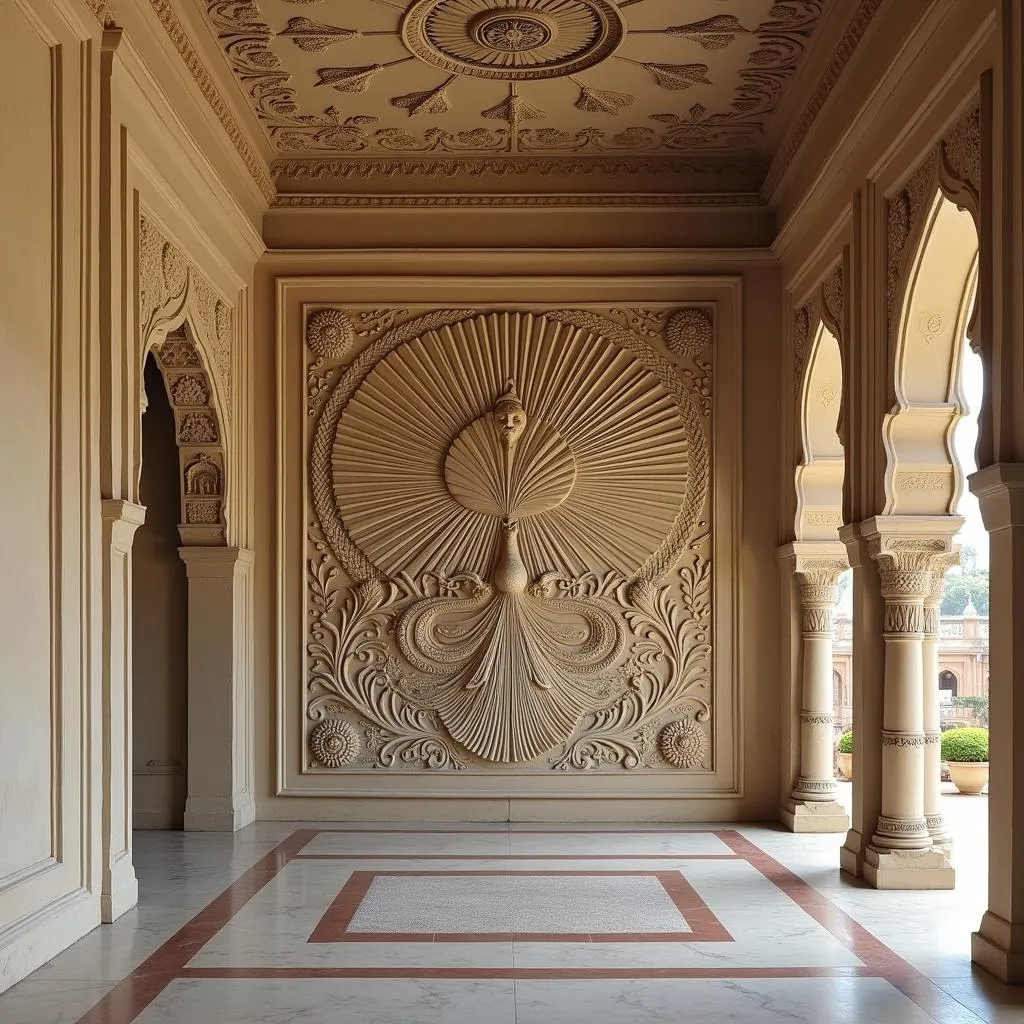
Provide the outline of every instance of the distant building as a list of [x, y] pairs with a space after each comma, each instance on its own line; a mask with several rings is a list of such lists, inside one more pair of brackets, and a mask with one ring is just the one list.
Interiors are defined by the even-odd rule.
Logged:
[[[943, 723], [955, 721], [973, 721], [971, 709], [954, 707], [952, 701], [955, 696], [989, 696], [989, 621], [987, 616], [979, 616], [971, 603], [967, 605], [963, 616], [942, 616], [939, 629], [939, 672], [938, 681]], [[833, 637], [833, 684], [836, 729], [842, 731], [852, 726], [853, 622], [848, 608], [840, 607], [835, 617]]]

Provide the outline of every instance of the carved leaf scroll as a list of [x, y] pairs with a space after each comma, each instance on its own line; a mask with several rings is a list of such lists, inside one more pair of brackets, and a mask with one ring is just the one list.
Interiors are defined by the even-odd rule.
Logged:
[[[328, 398], [310, 407], [318, 416], [311, 449], [312, 500], [326, 544], [314, 530], [309, 582], [312, 606], [308, 720], [336, 723], [309, 734], [316, 765], [334, 770], [365, 765], [449, 768], [483, 764], [585, 769], [605, 767], [710, 767], [710, 540], [703, 521], [710, 486], [705, 398], [711, 368], [704, 349], [714, 335], [710, 311], [701, 311], [702, 344], [680, 352], [701, 371], [681, 370], [657, 354], [647, 341], [611, 318], [566, 309], [537, 314], [440, 311], [386, 329], [335, 379]], [[322, 755], [325, 736], [354, 751], [354, 729], [363, 729], [366, 751], [357, 761]], [[354, 581], [344, 597], [341, 569]], [[662, 580], [681, 561], [678, 577]]]

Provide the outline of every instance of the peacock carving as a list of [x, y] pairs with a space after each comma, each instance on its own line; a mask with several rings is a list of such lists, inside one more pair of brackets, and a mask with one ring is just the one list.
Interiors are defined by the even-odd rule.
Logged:
[[396, 630], [403, 655], [416, 669], [437, 679], [433, 692], [419, 688], [420, 701], [436, 709], [451, 736], [477, 756], [496, 763], [530, 761], [570, 736], [582, 715], [608, 702], [607, 687], [587, 684], [616, 661], [625, 643], [621, 620], [592, 600], [552, 597], [550, 582], [541, 577], [532, 583], [519, 546], [520, 522], [558, 507], [570, 493], [575, 479], [575, 458], [556, 430], [528, 417], [511, 380], [491, 413], [474, 421], [454, 440], [443, 469], [451, 496], [468, 509], [500, 520], [489, 583], [472, 576], [467, 597], [431, 598], [413, 604], [402, 617]]
[[[441, 310], [395, 329], [352, 361], [320, 409], [313, 440], [311, 498], [326, 545], [361, 593], [370, 594], [388, 616], [374, 620], [366, 683], [436, 719], [461, 751], [491, 764], [526, 764], [568, 747], [583, 722], [610, 715], [639, 675], [670, 671], [680, 658], [662, 654], [660, 634], [642, 629], [631, 597], [654, 601], [660, 580], [698, 529], [708, 487], [708, 453], [700, 401], [686, 391], [673, 367], [626, 330], [586, 312], [471, 314]], [[645, 715], [648, 698], [637, 691], [630, 705]], [[372, 666], [387, 659], [387, 683]]]

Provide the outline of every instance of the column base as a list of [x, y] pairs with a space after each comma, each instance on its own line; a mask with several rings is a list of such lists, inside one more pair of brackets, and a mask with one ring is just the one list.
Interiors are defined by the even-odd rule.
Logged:
[[102, 893], [100, 901], [101, 921], [105, 923], [111, 923], [138, 904], [138, 881], [133, 877], [131, 882], [125, 884], [113, 893]]
[[1024, 926], [1015, 926], [988, 910], [984, 915], [978, 932], [972, 933], [971, 952], [973, 962], [1006, 984], [1024, 984]]
[[234, 799], [215, 797], [191, 797], [187, 798], [184, 816], [184, 831], [197, 831], [234, 832], [246, 827], [255, 821], [255, 804], [249, 797], [238, 797]]
[[850, 825], [849, 818], [844, 807], [835, 801], [803, 801], [791, 800], [782, 806], [780, 814], [783, 823], [793, 833], [837, 833], [846, 832]]
[[954, 889], [955, 885], [955, 872], [951, 865], [948, 853], [939, 848], [931, 847], [919, 850], [902, 850], [880, 849], [869, 845], [865, 852], [863, 863], [863, 877], [868, 884], [877, 889], [906, 890]]
[[848, 832], [844, 845], [840, 848], [840, 867], [841, 871], [855, 878], [861, 877], [863, 873], [863, 866], [865, 843], [863, 834], [852, 828]]
[[104, 880], [100, 895], [101, 922], [108, 923], [114, 921], [138, 903], [138, 883], [129, 851], [124, 850], [116, 858]]

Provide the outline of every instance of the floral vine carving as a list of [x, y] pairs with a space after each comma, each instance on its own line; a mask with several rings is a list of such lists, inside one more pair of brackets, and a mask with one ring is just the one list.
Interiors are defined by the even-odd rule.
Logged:
[[[410, 319], [408, 310], [336, 311], [368, 343], [326, 388], [330, 397], [307, 403], [317, 422], [311, 442], [311, 486], [318, 520], [310, 526], [307, 588], [309, 595], [306, 707], [309, 723], [345, 722], [362, 737], [364, 753], [336, 767], [450, 770], [490, 763], [540, 770], [706, 768], [712, 751], [712, 635], [708, 441], [714, 332], [713, 307], [679, 310], [616, 309], [603, 316], [573, 309], [515, 321], [471, 316], [473, 311], [439, 310]], [[351, 516], [332, 523], [335, 481], [348, 473], [357, 494], [363, 494], [360, 455], [337, 461], [344, 430], [366, 435], [348, 404], [361, 394], [369, 409], [381, 407], [372, 372], [378, 363], [411, 347], [418, 365], [449, 365], [422, 340], [451, 335], [464, 362], [477, 360], [471, 346], [514, 330], [527, 354], [555, 329], [562, 348], [588, 336], [616, 344], [670, 392], [688, 437], [688, 472], [695, 475], [675, 522], [665, 520], [668, 536], [638, 572], [567, 570], [563, 567], [529, 576], [518, 546], [519, 523], [505, 522], [503, 539], [494, 550], [472, 533], [430, 561], [394, 561]], [[543, 393], [535, 390], [521, 402], [511, 381], [490, 412], [458, 424], [443, 458], [447, 499], [486, 516], [502, 492], [477, 488], [492, 466], [514, 466], [518, 444], [529, 454], [532, 437], [543, 438], [544, 472], [533, 485], [529, 459], [512, 476], [524, 490], [516, 506], [530, 544], [535, 517], [566, 499], [577, 471], [571, 449], [535, 415]], [[536, 704], [536, 715], [523, 732], [475, 709], [493, 707], [506, 685], [514, 708]], [[675, 367], [643, 339], [662, 336], [673, 317], [691, 316]], [[554, 534], [540, 549], [558, 566], [559, 542]], [[308, 727], [307, 743], [316, 764], [331, 768], [314, 746], [315, 728]], [[497, 668], [509, 659], [524, 666], [506, 681]], [[439, 519], [432, 546], [453, 543]], [[461, 558], [480, 560], [454, 573], [429, 567], [458, 565]], [[410, 423], [424, 422], [418, 406], [402, 408]], [[508, 731], [497, 737], [474, 723], [486, 721]], [[367, 453], [374, 479], [384, 479], [375, 454]], [[571, 442], [573, 421], [559, 419], [559, 428]], [[443, 515], [427, 503], [423, 517]], [[685, 731], [673, 746], [666, 737]], [[390, 361], [389, 376], [402, 364]]]

